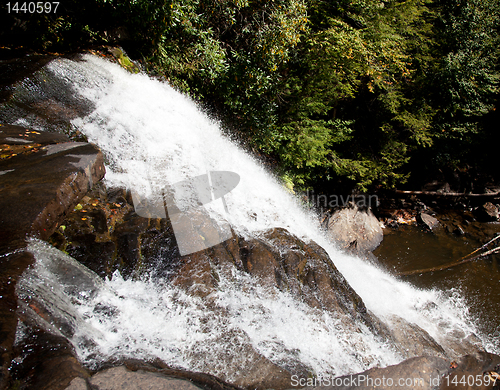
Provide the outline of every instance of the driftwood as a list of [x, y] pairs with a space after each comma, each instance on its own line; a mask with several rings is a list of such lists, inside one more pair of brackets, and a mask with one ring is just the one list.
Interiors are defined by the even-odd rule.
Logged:
[[424, 269], [410, 271], [400, 272], [395, 275], [402, 276], [407, 276], [417, 274], [439, 271], [451, 268], [465, 263], [470, 262], [489, 255], [495, 253], [500, 252], [500, 245], [479, 255], [472, 257], [470, 257], [479, 251], [485, 248], [490, 244], [500, 238], [500, 234], [479, 248], [458, 260], [452, 263], [440, 266]]
[[479, 193], [481, 194], [473, 193], [463, 193], [449, 192], [427, 191], [413, 191], [399, 190], [395, 190], [395, 194], [412, 195], [426, 195], [433, 196], [456, 197], [500, 197], [500, 192], [488, 193]]

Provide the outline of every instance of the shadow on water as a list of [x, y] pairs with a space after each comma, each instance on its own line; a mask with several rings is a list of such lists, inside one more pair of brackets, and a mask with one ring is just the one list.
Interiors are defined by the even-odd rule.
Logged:
[[[425, 272], [407, 276], [399, 276], [418, 288], [434, 289], [446, 291], [452, 289], [458, 290], [467, 303], [471, 317], [475, 319], [477, 328], [484, 334], [498, 342], [500, 338], [500, 255], [492, 255], [439, 271]], [[441, 228], [434, 232], [425, 231], [418, 226], [408, 225], [402, 225], [398, 230], [386, 230], [383, 242], [374, 252], [380, 263], [392, 273], [396, 274], [416, 270], [422, 270], [452, 263], [471, 253], [483, 244], [466, 236], [460, 237], [447, 233]], [[495, 230], [500, 231], [500, 225], [496, 225]]]

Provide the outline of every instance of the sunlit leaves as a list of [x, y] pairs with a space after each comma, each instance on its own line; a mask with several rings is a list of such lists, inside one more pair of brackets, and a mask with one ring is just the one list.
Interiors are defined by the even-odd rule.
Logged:
[[442, 120], [439, 124], [444, 137], [454, 138], [460, 140], [468, 140], [472, 134], [478, 131], [478, 119], [493, 109], [495, 96], [500, 90], [498, 67], [500, 41], [498, 31], [500, 23], [500, 6], [498, 1], [478, 0], [451, 0], [442, 2], [440, 33], [442, 38], [441, 45], [444, 54], [441, 59], [436, 77], [436, 83], [439, 88], [436, 92], [437, 102], [442, 113]]

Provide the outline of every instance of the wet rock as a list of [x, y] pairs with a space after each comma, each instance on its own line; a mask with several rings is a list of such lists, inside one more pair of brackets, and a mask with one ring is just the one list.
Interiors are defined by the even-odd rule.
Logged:
[[65, 390], [89, 390], [88, 384], [86, 380], [80, 377], [76, 377], [71, 381], [69, 386], [65, 388], [67, 389]]
[[329, 218], [327, 227], [329, 237], [342, 248], [354, 253], [362, 255], [372, 251], [379, 246], [383, 238], [383, 232], [380, 223], [370, 210], [360, 210], [357, 205], [351, 203], [349, 207], [337, 211]]
[[[194, 352], [190, 358], [194, 358], [194, 371], [208, 372], [229, 383], [237, 387], [248, 389], [264, 390], [269, 388], [280, 389], [286, 388], [290, 384], [290, 379], [292, 374], [289, 369], [281, 367], [272, 362], [257, 351], [252, 344], [248, 335], [240, 330], [229, 330], [226, 334], [214, 341], [214, 345], [221, 346], [225, 346], [239, 352], [229, 358], [224, 348], [213, 348], [208, 352]], [[297, 372], [309, 374], [312, 372], [299, 363], [300, 367]]]
[[[159, 373], [143, 371], [142, 370], [134, 371], [127, 370], [124, 366], [120, 366], [102, 371], [93, 376], [89, 381], [92, 389], [99, 390], [135, 390], [139, 389], [160, 390], [197, 390], [202, 388], [192, 383], [188, 380], [177, 379], [165, 376]], [[69, 386], [65, 390], [77, 390], [77, 388]]]
[[[54, 232], [58, 224], [68, 210], [72, 209], [91, 187], [104, 176], [103, 156], [93, 145], [82, 143], [60, 143], [47, 145], [35, 152], [28, 154], [20, 154], [8, 159], [0, 160], [0, 207], [1, 211], [0, 240], [4, 250], [12, 249], [16, 242], [21, 245], [26, 235], [31, 235], [46, 239]], [[21, 137], [23, 141], [30, 138]]]
[[390, 326], [392, 338], [397, 346], [398, 350], [405, 359], [420, 356], [433, 356], [446, 358], [447, 354], [443, 347], [436, 342], [428, 333], [417, 325], [410, 323], [399, 317], [395, 316], [391, 316], [388, 320]]
[[491, 389], [493, 384], [484, 374], [485, 372], [497, 370], [500, 363], [500, 356], [484, 352], [473, 354], [463, 356], [451, 363], [447, 372], [441, 380], [439, 390], [458, 389], [462, 390], [483, 389]]
[[29, 390], [61, 390], [66, 388], [74, 378], [87, 378], [91, 375], [81, 365], [75, 357], [75, 353], [69, 341], [64, 337], [51, 334], [38, 329], [37, 331], [28, 333], [20, 342], [16, 360], [11, 369], [13, 379], [22, 383], [22, 388]]
[[[389, 329], [366, 309], [362, 300], [350, 286], [333, 264], [325, 251], [313, 242], [305, 243], [284, 229], [276, 228], [264, 233], [258, 238], [248, 240], [236, 235], [231, 239], [204, 251], [181, 257], [170, 272], [171, 282], [189, 293], [209, 299], [217, 291], [219, 274], [224, 273], [224, 278], [231, 278], [233, 268], [252, 275], [259, 285], [272, 291], [276, 289], [293, 294], [298, 299], [306, 303], [311, 307], [330, 312], [340, 319], [345, 329], [351, 329], [355, 333], [359, 328], [359, 321], [381, 337], [389, 337]], [[235, 376], [230, 382], [245, 388], [259, 388], [265, 386], [272, 388], [286, 388], [293, 373], [302, 372], [311, 374], [311, 370], [297, 362], [293, 364], [293, 359], [279, 367], [258, 354], [241, 335], [227, 335], [231, 338], [219, 343], [231, 345], [238, 344], [244, 359], [240, 366], [236, 366], [230, 370]], [[196, 361], [203, 361], [205, 366], [197, 368], [209, 372], [216, 372], [219, 359], [200, 358]], [[245, 365], [245, 361], [254, 363]]]
[[490, 202], [486, 202], [475, 210], [475, 215], [478, 221], [483, 222], [489, 222], [498, 221], [499, 217], [499, 211], [497, 207], [497, 206]]
[[492, 383], [485, 379], [484, 372], [494, 370], [500, 362], [500, 356], [484, 352], [465, 356], [454, 361], [437, 357], [426, 356], [410, 358], [396, 365], [380, 368], [373, 368], [362, 373], [334, 378], [325, 378], [321, 381], [307, 378], [297, 378], [293, 383], [302, 383], [307, 386], [298, 386], [306, 389], [325, 390], [333, 389], [340, 390], [358, 389], [363, 390], [373, 389], [386, 390], [397, 388], [430, 390], [437, 389], [441, 390], [456, 389], [466, 390], [479, 389], [492, 389]]
[[[364, 372], [357, 374], [334, 378], [327, 378], [329, 382], [324, 381], [320, 382], [312, 380], [309, 381], [310, 384], [305, 388], [309, 390], [330, 390], [328, 389], [345, 390], [355, 389], [362, 390], [388, 390], [396, 388], [413, 389], [432, 390], [439, 386], [441, 376], [446, 373], [450, 365], [450, 361], [442, 358], [425, 356], [423, 357], [417, 357], [406, 360], [399, 364], [382, 368], [373, 368]], [[307, 385], [307, 380], [301, 381]]]
[[476, 336], [472, 335], [468, 336], [464, 333], [455, 332], [451, 337], [442, 337], [437, 340], [432, 337], [424, 330], [417, 325], [406, 321], [402, 318], [395, 316], [390, 316], [389, 318], [385, 318], [391, 331], [391, 338], [398, 351], [404, 359], [420, 356], [435, 356], [450, 359], [454, 359], [466, 354], [485, 352], [481, 342]]
[[453, 231], [454, 234], [458, 236], [462, 236], [465, 235], [465, 232], [461, 226], [457, 226]]
[[96, 242], [94, 234], [82, 234], [77, 236], [73, 236], [71, 242], [68, 243], [64, 242], [57, 246], [63, 248], [71, 256], [95, 272], [103, 278], [111, 274], [115, 270], [113, 267], [113, 259], [115, 258], [116, 246], [114, 242]]
[[165, 219], [140, 217], [134, 210], [133, 205], [126, 200], [126, 191], [119, 188], [106, 188], [101, 185], [97, 185], [82, 200], [72, 212], [68, 214], [60, 226], [50, 238], [50, 243], [59, 249], [66, 252], [102, 277], [110, 277], [115, 271], [119, 271], [124, 277], [137, 277], [147, 273], [156, 276], [165, 276], [170, 266], [169, 258], [174, 260], [180, 257], [174, 234], [169, 220]]
[[28, 250], [36, 256], [36, 262], [24, 272], [16, 287], [16, 293], [18, 297], [18, 315], [21, 322], [31, 328], [43, 329], [54, 334], [70, 338], [74, 335], [79, 316], [73, 302], [83, 299], [90, 299], [104, 287], [104, 282], [94, 273], [75, 260], [42, 241], [34, 240], [28, 245]]
[[12, 145], [10, 146], [18, 145], [22, 146], [29, 145], [45, 146], [44, 145], [69, 142], [69, 139], [66, 135], [58, 133], [52, 133], [33, 130], [22, 126], [6, 124], [0, 124], [0, 145]]
[[128, 359], [124, 361], [124, 366], [129, 370], [135, 372], [141, 370], [147, 372], [159, 373], [165, 376], [178, 379], [187, 380], [205, 389], [212, 390], [239, 390], [239, 388], [223, 381], [215, 376], [199, 372], [195, 372], [177, 368], [173, 368], [160, 359], [156, 359], [152, 361], [146, 362], [135, 359]]
[[[59, 77], [46, 66], [28, 76], [19, 78], [16, 74], [13, 78], [14, 84], [7, 87], [8, 92], [6, 101], [0, 104], [0, 116], [5, 123], [19, 123], [20, 119], [24, 123], [29, 123], [31, 128], [38, 131], [42, 130], [50, 132], [71, 135], [72, 140], [86, 141], [85, 137], [78, 133], [70, 123], [74, 118], [87, 116], [93, 108], [89, 101], [75, 94], [74, 86], [69, 80]], [[60, 61], [60, 58], [50, 57], [41, 60], [44, 65], [50, 61]], [[34, 88], [35, 85], [43, 85], [43, 88]], [[13, 68], [20, 64], [13, 62]], [[16, 73], [15, 68], [12, 73]], [[34, 66], [30, 68], [35, 70]], [[0, 90], [0, 99], [2, 95]]]
[[2, 266], [0, 269], [0, 361], [0, 389], [5, 389], [9, 382], [11, 361], [13, 356], [13, 346], [15, 339], [18, 320], [17, 313], [17, 299], [15, 290], [17, 282], [25, 268], [34, 262], [34, 257], [29, 253], [23, 251], [14, 253], [2, 258]]
[[468, 354], [475, 353], [481, 353], [485, 352], [484, 347], [481, 341], [478, 337], [473, 334], [468, 335], [461, 331], [455, 331], [451, 334], [447, 337], [440, 340], [440, 345], [446, 350], [448, 358], [454, 358]]
[[[12, 349], [17, 321], [17, 300], [15, 288], [18, 279], [26, 267], [33, 262], [33, 257], [24, 251], [26, 236], [33, 236], [47, 239], [57, 227], [63, 217], [93, 185], [104, 176], [103, 156], [95, 147], [89, 144], [67, 142], [67, 137], [57, 134], [52, 134], [27, 129], [23, 127], [3, 124], [0, 128], [0, 143], [2, 148], [8, 147], [9, 153], [0, 157], [0, 254], [7, 256], [2, 259], [2, 271], [0, 275], [0, 311], [2, 315], [0, 341], [2, 349], [1, 362], [0, 388], [6, 384], [8, 379], [8, 369], [12, 355]], [[13, 153], [13, 147], [18, 147]]]
[[439, 225], [439, 221], [434, 217], [426, 213], [419, 213], [417, 216], [417, 222], [422, 225], [426, 228], [430, 230], [432, 230], [438, 226]]
[[7, 101], [14, 91], [13, 85], [18, 82], [19, 82], [40, 69], [55, 57], [54, 56], [36, 55], [23, 55], [18, 58], [13, 58], [0, 61], [0, 73], [2, 76], [2, 82], [0, 85], [0, 102]]
[[261, 285], [271, 289], [276, 288], [293, 294], [311, 306], [332, 312], [344, 314], [347, 322], [351, 321], [351, 326], [360, 319], [373, 329], [377, 328], [371, 323], [371, 317], [361, 299], [333, 264], [327, 253], [320, 246], [313, 242], [306, 243], [281, 228], [274, 228], [262, 234], [260, 238], [247, 240], [234, 234], [233, 238], [206, 250], [180, 258], [176, 269], [173, 273], [172, 282], [190, 291], [194, 288], [203, 289], [203, 295], [208, 295], [216, 289], [218, 281], [214, 277], [214, 265], [225, 268], [234, 266], [239, 270], [247, 273], [258, 279]]

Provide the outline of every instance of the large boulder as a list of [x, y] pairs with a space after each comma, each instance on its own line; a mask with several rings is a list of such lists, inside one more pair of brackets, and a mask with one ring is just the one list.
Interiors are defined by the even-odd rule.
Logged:
[[134, 390], [138, 389], [179, 390], [194, 390], [198, 389], [221, 390], [238, 390], [239, 388], [226, 383], [215, 376], [173, 368], [161, 361], [157, 360], [147, 363], [132, 359], [128, 359], [120, 366], [110, 368], [106, 368], [98, 372], [90, 378], [85, 379], [81, 377], [74, 378], [65, 390]]
[[332, 216], [328, 219], [327, 228], [328, 234], [331, 240], [337, 243], [339, 247], [359, 255], [365, 255], [377, 248], [382, 241], [383, 237], [383, 231], [380, 223], [370, 209], [365, 210], [361, 210], [355, 203], [351, 202], [348, 207], [335, 211]]
[[441, 376], [446, 374], [450, 366], [450, 362], [443, 358], [431, 356], [422, 356], [408, 359], [399, 364], [381, 368], [373, 368], [361, 373], [333, 378], [321, 378], [321, 380], [299, 378], [295, 378], [292, 384], [297, 385], [295, 388], [303, 388], [309, 390], [375, 390], [387, 390], [397, 388], [411, 389], [434, 390], [439, 386]]

